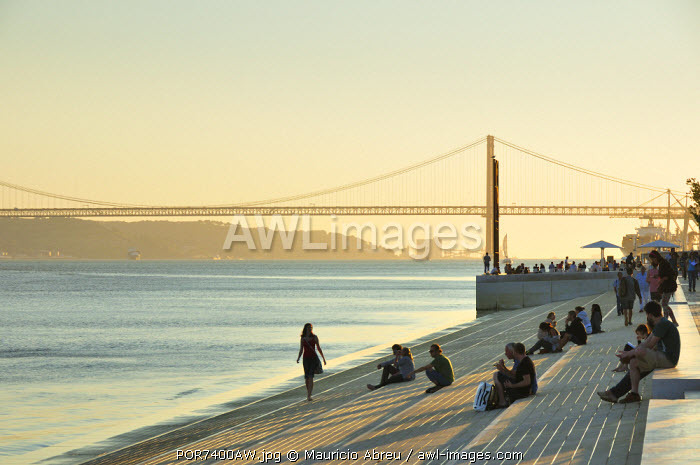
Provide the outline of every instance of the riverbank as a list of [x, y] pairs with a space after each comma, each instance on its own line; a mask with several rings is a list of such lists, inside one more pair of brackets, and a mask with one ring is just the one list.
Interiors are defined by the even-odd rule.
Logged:
[[[457, 378], [453, 385], [430, 396], [422, 392], [429, 384], [423, 375], [411, 383], [386, 387], [374, 392], [367, 391], [365, 385], [378, 379], [376, 359], [337, 374], [316, 379], [314, 402], [306, 403], [302, 386], [220, 415], [129, 446], [129, 436], [117, 438], [108, 443], [66, 452], [44, 463], [176, 463], [178, 449], [216, 449], [279, 452], [281, 463], [289, 461], [284, 455], [292, 449], [322, 451], [349, 450], [364, 454], [365, 450], [400, 453], [404, 461], [409, 452], [442, 450], [495, 452], [499, 450], [525, 454], [522, 463], [532, 463], [546, 452], [554, 463], [570, 463], [576, 457], [588, 459], [593, 453], [606, 459], [595, 463], [623, 463], [638, 464], [641, 456], [650, 383], [646, 378], [640, 386], [644, 400], [638, 404], [608, 404], [599, 400], [594, 392], [613, 384], [620, 376], [609, 371], [617, 363], [614, 354], [621, 342], [630, 338], [630, 331], [614, 313], [615, 299], [611, 292], [514, 311], [495, 312], [470, 327], [428, 338], [413, 345], [417, 367], [428, 362], [427, 347], [436, 340], [452, 360]], [[560, 319], [576, 305], [589, 305], [598, 302], [604, 310], [606, 333], [591, 336], [587, 346], [571, 347], [563, 353], [533, 356], [538, 372], [540, 389], [537, 395], [517, 403], [506, 411], [474, 412], [472, 408], [473, 397], [478, 381], [489, 381], [493, 362], [502, 357], [505, 342], [516, 341], [532, 344], [537, 325], [549, 311], [555, 311]], [[431, 462], [414, 455], [408, 462]], [[601, 437], [601, 428], [612, 431]], [[102, 455], [110, 448], [118, 451]], [[513, 439], [515, 430], [522, 432]]]
[[4, 421], [0, 426], [0, 463], [25, 464], [24, 457], [37, 451], [81, 447], [156, 424], [182, 424], [229, 411], [236, 406], [302, 383], [300, 367], [294, 363], [299, 346], [299, 333], [306, 322], [313, 322], [328, 360], [327, 372], [332, 373], [368, 360], [398, 337], [404, 341], [475, 318], [474, 276], [480, 268], [477, 262], [447, 263], [425, 262], [237, 262], [221, 261], [106, 262], [42, 261], [24, 262], [0, 261], [0, 279], [5, 286], [0, 314], [5, 329], [0, 350], [0, 370], [3, 374], [3, 389], [0, 393]]

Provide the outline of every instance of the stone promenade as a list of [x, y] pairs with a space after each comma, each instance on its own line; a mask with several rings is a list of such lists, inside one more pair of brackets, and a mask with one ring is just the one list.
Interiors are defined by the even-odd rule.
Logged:
[[[271, 463], [425, 463], [467, 463], [477, 453], [490, 454], [490, 460], [478, 460], [473, 463], [572, 464], [640, 464], [651, 381], [649, 376], [641, 384], [642, 403], [624, 405], [602, 402], [595, 393], [617, 382], [623, 375], [610, 372], [617, 364], [615, 352], [634, 337], [634, 327], [624, 327], [622, 317], [616, 316], [614, 294], [609, 292], [520, 310], [495, 312], [479, 318], [479, 322], [467, 328], [440, 335], [412, 347], [417, 367], [429, 363], [428, 346], [433, 341], [441, 344], [445, 353], [452, 361], [457, 379], [453, 385], [433, 394], [423, 393], [430, 384], [422, 372], [414, 382], [388, 386], [372, 392], [366, 389], [366, 383], [377, 383], [380, 375], [375, 361], [333, 375], [317, 377], [313, 403], [306, 402], [304, 388], [300, 387], [136, 444], [95, 457], [95, 450], [76, 450], [55, 458], [54, 463], [125, 464], [161, 464], [184, 463], [200, 450], [196, 463], [259, 463], [267, 453]], [[512, 341], [533, 345], [537, 327], [549, 311], [556, 312], [560, 330], [567, 311], [581, 304], [589, 310], [592, 303], [599, 303], [603, 311], [605, 333], [590, 336], [586, 346], [568, 346], [563, 353], [531, 356], [538, 371], [539, 389], [537, 395], [517, 402], [506, 410], [474, 412], [472, 406], [477, 383], [491, 380], [493, 364], [502, 357], [505, 343]], [[635, 312], [635, 325], [645, 321], [644, 314]], [[210, 456], [215, 449], [223, 454], [217, 457]]]

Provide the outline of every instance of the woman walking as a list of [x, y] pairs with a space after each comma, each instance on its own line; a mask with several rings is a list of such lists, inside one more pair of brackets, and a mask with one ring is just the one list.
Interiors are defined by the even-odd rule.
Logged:
[[677, 289], [677, 285], [676, 280], [677, 276], [676, 272], [670, 263], [662, 257], [660, 253], [656, 250], [653, 250], [649, 256], [652, 263], [658, 264], [659, 276], [660, 281], [658, 291], [662, 293], [661, 304], [664, 312], [664, 316], [672, 321], [675, 326], [679, 326], [676, 320], [674, 313], [669, 304], [670, 297]]
[[297, 362], [298, 363], [303, 354], [303, 364], [305, 380], [307, 392], [307, 401], [313, 401], [311, 396], [313, 389], [313, 381], [315, 373], [322, 373], [322, 367], [318, 356], [315, 351], [317, 347], [325, 366], [326, 360], [319, 343], [319, 339], [313, 332], [313, 327], [310, 322], [304, 325], [301, 335], [300, 346]]

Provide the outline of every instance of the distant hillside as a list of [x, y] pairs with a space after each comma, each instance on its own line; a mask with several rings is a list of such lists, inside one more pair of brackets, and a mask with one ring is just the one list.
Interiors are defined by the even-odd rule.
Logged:
[[[85, 259], [125, 259], [130, 248], [140, 251], [142, 259], [206, 259], [218, 256], [222, 258], [267, 259], [388, 259], [398, 258], [390, 251], [379, 249], [372, 251], [369, 243], [363, 242], [362, 251], [355, 250], [356, 237], [349, 237], [350, 251], [302, 250], [302, 232], [296, 233], [291, 251], [284, 250], [280, 242], [279, 235], [275, 235], [272, 250], [268, 251], [259, 250], [258, 230], [250, 229], [258, 250], [249, 250], [244, 243], [235, 243], [231, 252], [221, 249], [229, 229], [229, 224], [215, 221], [178, 222], [172, 221], [98, 221], [64, 218], [32, 219], [10, 218], [0, 218], [0, 253], [10, 258], [39, 258], [54, 257]], [[330, 244], [330, 234], [323, 231], [313, 231], [311, 235], [312, 241]], [[343, 237], [338, 234], [337, 243], [339, 248]]]

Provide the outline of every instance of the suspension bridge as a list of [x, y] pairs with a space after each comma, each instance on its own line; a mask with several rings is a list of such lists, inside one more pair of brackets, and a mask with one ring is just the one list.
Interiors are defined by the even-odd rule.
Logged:
[[486, 136], [465, 146], [398, 170], [353, 183], [301, 194], [269, 199], [218, 205], [182, 206], [137, 205], [80, 198], [48, 192], [0, 181], [0, 217], [147, 217], [269, 215], [486, 215], [489, 186], [487, 145], [491, 142], [493, 155], [499, 160], [499, 215], [565, 215], [677, 220], [689, 218], [687, 193], [623, 179], [566, 163], [492, 136]]

